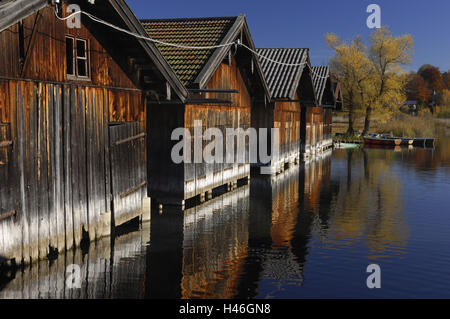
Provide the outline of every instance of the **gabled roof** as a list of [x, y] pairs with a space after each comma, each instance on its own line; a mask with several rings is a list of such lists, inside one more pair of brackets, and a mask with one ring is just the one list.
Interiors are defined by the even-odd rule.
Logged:
[[331, 86], [330, 71], [328, 66], [315, 66], [313, 67], [312, 68], [312, 72], [314, 87], [316, 93], [317, 99], [319, 106], [322, 105], [324, 94], [328, 84], [328, 90], [332, 90]]
[[[164, 42], [190, 46], [213, 46], [221, 44], [227, 34], [236, 21], [238, 17], [216, 17], [212, 18], [193, 18], [140, 20], [150, 37]], [[195, 81], [202, 70], [215, 51], [214, 49], [187, 49], [157, 44], [162, 54], [178, 76], [184, 85], [189, 86]]]
[[302, 48], [261, 48], [256, 50], [257, 52], [267, 58], [285, 63], [294, 64], [304, 64], [301, 66], [286, 66], [272, 62], [263, 58], [259, 58], [268, 85], [273, 99], [293, 99], [300, 82], [301, 77], [306, 66], [309, 61], [308, 53], [310, 49]]
[[[127, 52], [132, 55], [136, 54], [147, 63], [151, 60], [157, 74], [168, 82], [179, 98], [183, 101], [187, 99], [188, 93], [186, 89], [162, 56], [158, 48], [151, 42], [120, 33], [97, 23], [86, 19], [88, 27], [91, 26], [95, 32], [106, 32], [117, 41], [124, 41], [123, 49], [122, 53]], [[133, 32], [143, 36], [148, 36], [145, 30], [128, 5], [124, 0], [108, 0], [104, 1], [99, 1], [92, 5], [85, 3], [80, 4], [81, 10], [86, 11], [100, 18]], [[50, 4], [49, 0], [15, 0], [4, 3], [0, 2], [0, 32], [6, 29]]]
[[[233, 17], [191, 18], [140, 20], [151, 38], [168, 43], [190, 46], [216, 46], [235, 42], [239, 39], [252, 50], [256, 50], [244, 15]], [[213, 49], [194, 49], [176, 48], [161, 44], [157, 44], [162, 54], [186, 87], [192, 89], [205, 88], [217, 68], [227, 55], [229, 51], [233, 50], [233, 46], [225, 46]], [[257, 84], [249, 83], [253, 86], [262, 88], [266, 96], [270, 98], [270, 92], [265, 80], [259, 60], [253, 57], [252, 53], [241, 47], [237, 47], [238, 52], [244, 52], [248, 60], [247, 67], [251, 66], [250, 60], [253, 60], [255, 72], [250, 75], [259, 77]]]

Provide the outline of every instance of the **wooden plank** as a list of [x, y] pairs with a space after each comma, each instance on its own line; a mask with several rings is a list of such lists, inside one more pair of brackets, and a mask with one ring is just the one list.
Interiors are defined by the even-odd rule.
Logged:
[[62, 98], [61, 94], [62, 90], [61, 86], [56, 86], [53, 91], [54, 97], [54, 168], [55, 166], [54, 175], [55, 212], [56, 216], [56, 230], [57, 234], [56, 247], [61, 254], [65, 247], [65, 237], [64, 214], [64, 194], [63, 161], [63, 151], [62, 147], [63, 143], [63, 130], [62, 126], [63, 122], [62, 113]]
[[20, 91], [29, 89], [32, 95], [30, 103], [24, 103], [22, 106], [26, 120], [25, 129], [26, 131], [24, 143], [25, 147], [25, 155], [26, 153], [24, 164], [26, 168], [26, 172], [25, 181], [27, 181], [27, 186], [26, 186], [28, 193], [26, 200], [27, 209], [30, 216], [30, 223], [29, 221], [30, 231], [31, 259], [36, 261], [39, 257], [40, 248], [39, 250], [39, 208], [37, 187], [38, 183], [37, 168], [38, 156], [38, 117], [41, 106], [41, 101], [39, 93], [39, 89], [35, 84], [23, 82]]
[[50, 243], [49, 240], [50, 231], [49, 210], [49, 176], [51, 174], [49, 171], [50, 162], [49, 164], [48, 139], [48, 126], [49, 122], [48, 115], [48, 102], [47, 98], [48, 94], [46, 85], [40, 83], [38, 87], [39, 103], [37, 116], [37, 130], [36, 134], [38, 145], [37, 156], [37, 160], [35, 168], [35, 173], [37, 176], [37, 184], [33, 187], [37, 187], [38, 216], [39, 256], [41, 260], [47, 257]]
[[72, 202], [72, 216], [73, 220], [74, 244], [78, 246], [81, 241], [82, 213], [83, 215], [83, 204], [81, 200], [80, 187], [82, 187], [82, 181], [80, 181], [80, 168], [79, 161], [84, 160], [81, 156], [82, 154], [80, 148], [80, 140], [82, 137], [80, 130], [80, 123], [81, 119], [80, 110], [81, 108], [79, 98], [79, 88], [75, 86], [70, 86], [70, 112], [71, 116], [68, 125], [70, 128], [70, 148], [71, 146], [70, 158], [72, 170], [71, 178], [72, 182], [71, 186]]
[[63, 89], [63, 141], [63, 160], [64, 204], [64, 219], [65, 241], [65, 246], [68, 251], [74, 246], [74, 226], [73, 221], [72, 176], [71, 134], [71, 106], [72, 90], [70, 86], [64, 86]]
[[103, 158], [104, 166], [104, 177], [105, 175], [104, 184], [105, 212], [109, 212], [110, 216], [109, 221], [109, 225], [104, 225], [104, 229], [103, 234], [108, 236], [111, 232], [112, 222], [112, 210], [111, 205], [112, 195], [111, 182], [110, 159], [110, 146], [109, 142], [110, 140], [109, 133], [110, 135], [109, 124], [109, 105], [108, 93], [106, 89], [103, 89], [103, 110], [101, 114], [103, 115], [102, 120], [102, 126], [103, 146], [105, 150]]
[[[18, 103], [19, 99], [17, 89], [17, 83], [13, 83], [11, 82], [9, 86], [10, 91], [11, 119], [11, 123], [12, 137], [16, 144], [13, 150], [13, 164], [11, 168], [11, 174], [15, 174], [18, 178], [14, 182], [12, 188], [17, 196], [16, 201], [16, 207], [21, 213], [20, 224], [19, 224], [22, 230], [21, 242], [22, 250], [22, 259], [28, 263], [31, 255], [30, 251], [29, 218], [25, 201], [26, 199], [25, 182], [24, 155], [24, 132], [24, 121], [21, 103]], [[29, 96], [29, 92], [23, 93]]]
[[141, 134], [134, 135], [130, 137], [122, 139], [114, 143], [114, 146], [118, 146], [118, 145], [126, 143], [136, 141], [134, 140], [144, 138], [146, 137], [146, 133], [145, 132], [143, 133], [139, 133]]

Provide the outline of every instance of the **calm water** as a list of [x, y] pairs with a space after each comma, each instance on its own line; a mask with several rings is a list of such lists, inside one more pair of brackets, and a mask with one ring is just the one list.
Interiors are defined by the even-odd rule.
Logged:
[[[328, 297], [347, 298], [450, 297], [450, 143], [448, 138], [443, 138], [434, 150], [404, 148], [400, 150], [369, 149], [337, 150], [307, 165], [290, 169], [275, 179], [253, 178], [249, 184], [186, 212], [166, 210], [161, 214], [155, 210], [152, 214], [152, 222], [112, 240], [104, 239], [91, 246], [89, 252], [75, 251], [52, 262], [44, 261], [0, 283], [0, 298], [315, 298]], [[382, 272], [382, 289], [370, 290], [366, 287], [366, 267], [373, 263], [379, 264]], [[66, 267], [71, 264], [81, 265], [82, 288], [73, 290], [65, 288]]]

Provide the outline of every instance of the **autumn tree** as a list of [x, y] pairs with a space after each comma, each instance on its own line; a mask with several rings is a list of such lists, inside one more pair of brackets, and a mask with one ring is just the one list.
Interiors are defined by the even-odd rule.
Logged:
[[438, 68], [430, 65], [426, 65], [424, 66], [423, 66], [419, 69], [418, 74], [419, 75], [423, 78], [428, 88], [432, 91], [439, 92], [443, 90], [444, 88], [444, 83], [442, 75]]
[[442, 75], [445, 88], [448, 90], [450, 90], [450, 70], [446, 72]]
[[[371, 36], [369, 47], [365, 46], [360, 37], [356, 37], [352, 42], [341, 41], [337, 35], [331, 34], [326, 35], [327, 44], [335, 50], [335, 55], [330, 62], [330, 66], [343, 87], [343, 91], [347, 104], [355, 108], [361, 108], [365, 113], [365, 121], [363, 134], [368, 134], [373, 111], [378, 110], [380, 115], [388, 115], [400, 107], [406, 99], [405, 90], [406, 85], [403, 67], [411, 62], [411, 56], [413, 44], [413, 38], [409, 35], [396, 37], [385, 27], [376, 30]], [[348, 133], [352, 133], [354, 128], [350, 126], [354, 109], [350, 109]]]
[[367, 49], [361, 39], [357, 37], [350, 43], [343, 42], [336, 34], [327, 34], [326, 37], [327, 44], [335, 50], [335, 55], [330, 61], [330, 65], [333, 75], [337, 78], [340, 83], [343, 94], [344, 104], [348, 106], [349, 111], [347, 135], [354, 135], [354, 127], [353, 129], [355, 111], [363, 107], [367, 99], [366, 94], [369, 88], [370, 79], [372, 72], [372, 65], [366, 54]]
[[411, 35], [405, 35], [396, 37], [385, 27], [375, 30], [372, 35], [370, 41], [369, 55], [374, 67], [375, 76], [374, 77], [375, 81], [371, 84], [374, 86], [375, 93], [366, 108], [365, 124], [363, 134], [367, 134], [370, 128], [371, 117], [373, 108], [377, 107], [385, 110], [394, 107], [398, 108], [404, 101], [404, 89], [405, 83], [400, 75], [404, 72], [403, 67], [409, 64], [412, 59], [413, 39]]
[[407, 96], [409, 100], [417, 100], [419, 103], [424, 104], [428, 102], [431, 96], [431, 91], [429, 90], [425, 81], [420, 75], [413, 73], [409, 75], [408, 76], [408, 81], [406, 86], [406, 90]]

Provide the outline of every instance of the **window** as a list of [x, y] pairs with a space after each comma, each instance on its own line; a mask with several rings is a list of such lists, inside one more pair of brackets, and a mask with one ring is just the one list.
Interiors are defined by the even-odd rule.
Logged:
[[66, 40], [66, 59], [67, 71], [67, 75], [70, 75], [75, 76], [74, 61], [74, 39], [69, 37], [67, 37]]
[[67, 67], [66, 72], [69, 78], [84, 79], [89, 79], [89, 69], [88, 46], [88, 41], [81, 39], [76, 39], [72, 37], [66, 37], [66, 63]]

